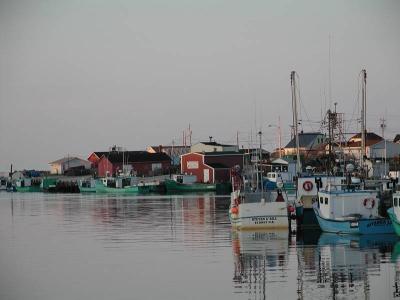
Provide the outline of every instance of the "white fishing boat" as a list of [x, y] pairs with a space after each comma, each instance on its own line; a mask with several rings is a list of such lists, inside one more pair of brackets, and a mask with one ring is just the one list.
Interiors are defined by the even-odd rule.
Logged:
[[322, 231], [327, 232], [354, 234], [379, 234], [394, 233], [394, 229], [389, 218], [380, 216], [378, 210], [380, 200], [376, 190], [365, 190], [361, 183], [354, 184], [351, 180], [351, 173], [355, 168], [350, 164], [346, 166], [347, 176], [346, 184], [340, 185], [328, 184], [326, 188], [318, 192], [318, 201], [314, 203], [314, 211]]
[[240, 230], [269, 229], [290, 229], [294, 233], [297, 227], [295, 217], [295, 211], [294, 204], [289, 199], [288, 195], [283, 188], [283, 183], [278, 181], [276, 190], [265, 191], [259, 188], [255, 188], [246, 177], [241, 175], [239, 169], [235, 168], [231, 174], [233, 191], [231, 194], [231, 202], [229, 212], [229, 216], [232, 226]]

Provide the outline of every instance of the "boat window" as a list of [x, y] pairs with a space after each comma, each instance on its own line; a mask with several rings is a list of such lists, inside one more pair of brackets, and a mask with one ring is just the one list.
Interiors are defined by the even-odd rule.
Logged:
[[326, 196], [325, 200], [325, 204], [328, 204], [328, 198]]
[[323, 197], [320, 197], [320, 203], [323, 204]]
[[394, 206], [396, 206], [397, 208], [398, 204], [398, 198], [394, 197]]

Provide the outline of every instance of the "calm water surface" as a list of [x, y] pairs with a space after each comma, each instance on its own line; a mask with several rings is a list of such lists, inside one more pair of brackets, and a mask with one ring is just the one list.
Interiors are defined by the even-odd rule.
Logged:
[[212, 195], [136, 197], [85, 195], [68, 195], [0, 193], [0, 299], [199, 299], [391, 299], [400, 296], [400, 243], [396, 235], [367, 237], [343, 236], [307, 231], [296, 237], [290, 237], [284, 232], [236, 232], [231, 230], [227, 214], [229, 199]]

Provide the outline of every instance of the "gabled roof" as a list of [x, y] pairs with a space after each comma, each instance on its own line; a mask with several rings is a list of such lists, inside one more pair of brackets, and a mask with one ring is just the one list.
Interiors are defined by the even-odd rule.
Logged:
[[400, 141], [400, 134], [397, 134], [394, 139], [393, 142], [395, 143], [399, 143]]
[[[368, 146], [374, 145], [375, 144], [383, 140], [384, 139], [380, 136], [372, 132], [367, 132], [365, 139], [366, 141], [365, 145]], [[356, 147], [361, 147], [361, 141], [358, 141], [359, 140], [357, 139], [361, 139], [361, 133], [358, 133], [350, 138], [346, 146], [349, 147], [353, 147], [358, 148]], [[354, 139], [357, 140], [357, 141], [353, 141]]]
[[77, 160], [87, 163], [91, 163], [89, 161], [76, 157], [65, 157], [63, 158], [49, 163], [50, 165], [55, 164], [62, 164], [70, 161]]
[[[366, 135], [366, 140], [377, 140], [379, 141], [384, 139], [380, 136], [372, 132], [367, 132]], [[349, 139], [349, 141], [353, 140], [354, 139], [361, 139], [361, 133], [358, 133], [356, 134]]]
[[152, 162], [171, 161], [171, 159], [167, 154], [162, 152], [160, 153], [150, 153], [146, 151], [111, 151], [104, 155], [111, 163], [122, 163], [124, 159], [127, 163], [140, 162]]
[[283, 159], [279, 158], [274, 160], [270, 163], [275, 164], [288, 165], [289, 163], [289, 162]]
[[[316, 138], [323, 135], [323, 134], [319, 132], [310, 133], [306, 133], [302, 132], [304, 133], [299, 133], [299, 147], [302, 148], [309, 147], [313, 145], [310, 145]], [[285, 148], [295, 148], [296, 146], [296, 142], [294, 137], [286, 146]]]
[[198, 143], [211, 146], [215, 146], [230, 147], [236, 147], [236, 145], [221, 144], [216, 142], [200, 142]]
[[215, 169], [229, 169], [229, 167], [223, 164], [219, 163], [210, 163], [212, 164], [207, 164], [211, 167]]
[[100, 158], [104, 155], [108, 154], [110, 152], [102, 151], [104, 152], [100, 151], [96, 151], [92, 153], [89, 157], [93, 154], [94, 154], [99, 158]]

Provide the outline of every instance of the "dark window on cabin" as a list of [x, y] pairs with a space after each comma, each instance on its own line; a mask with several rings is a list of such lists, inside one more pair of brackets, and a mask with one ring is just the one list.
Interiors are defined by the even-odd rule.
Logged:
[[398, 204], [398, 198], [394, 198], [394, 206], [396, 206], [397, 208]]
[[325, 198], [325, 204], [328, 204], [328, 198]]
[[320, 203], [323, 204], [323, 197], [320, 197]]

